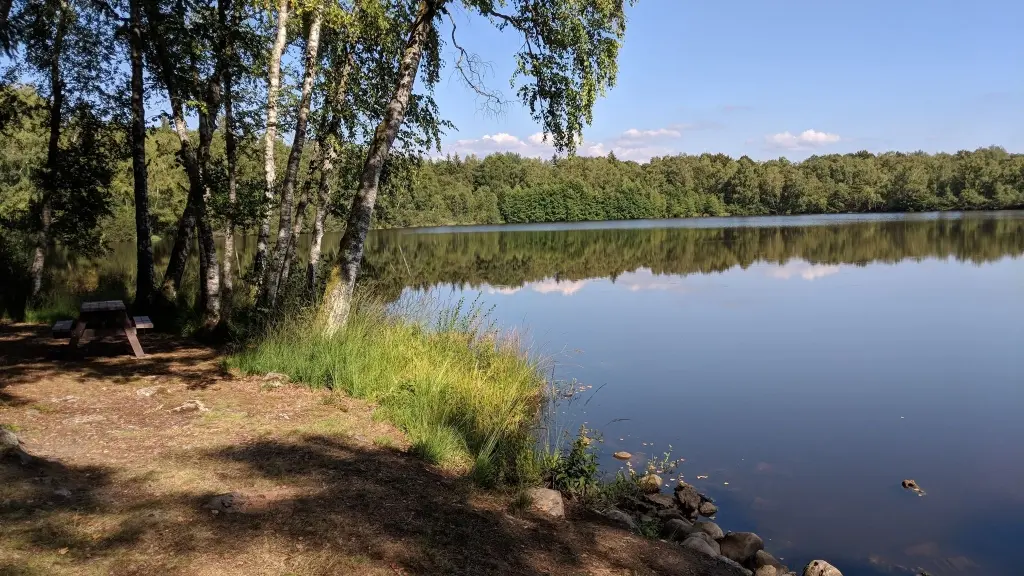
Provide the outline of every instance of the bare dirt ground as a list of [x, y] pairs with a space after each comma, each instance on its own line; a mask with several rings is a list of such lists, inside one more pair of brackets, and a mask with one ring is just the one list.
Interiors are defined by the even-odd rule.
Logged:
[[[127, 342], [113, 339], [86, 343], [77, 355], [70, 355], [65, 342], [51, 339], [47, 326], [0, 324], [0, 424], [15, 431], [34, 460], [26, 465], [11, 456], [0, 461], [0, 575], [45, 574], [390, 574], [631, 575], [635, 574], [726, 575], [732, 572], [697, 552], [632, 535], [589, 518], [552, 521], [526, 513], [510, 514], [507, 496], [478, 491], [464, 479], [450, 477], [403, 452], [407, 444], [399, 431], [373, 417], [373, 407], [364, 402], [295, 385], [269, 388], [262, 378], [235, 378], [222, 370], [218, 351], [161, 334], [141, 337], [147, 358], [131, 358]], [[209, 411], [172, 409], [198, 399]], [[209, 507], [213, 497], [234, 492], [234, 500]]]

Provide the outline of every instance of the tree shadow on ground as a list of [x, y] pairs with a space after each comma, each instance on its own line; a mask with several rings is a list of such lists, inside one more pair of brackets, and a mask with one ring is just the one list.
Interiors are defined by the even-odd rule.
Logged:
[[5, 387], [32, 382], [55, 372], [81, 379], [101, 379], [118, 382], [150, 376], [171, 376], [188, 381], [191, 388], [203, 388], [224, 374], [212, 373], [207, 362], [217, 357], [217, 350], [198, 346], [187, 340], [166, 334], [139, 332], [139, 340], [147, 356], [135, 359], [128, 341], [121, 335], [82, 340], [77, 349], [71, 349], [67, 339], [52, 338], [50, 327], [32, 324], [0, 325], [0, 368], [3, 372], [0, 381], [0, 396]]
[[[150, 355], [138, 361], [126, 353], [124, 342], [97, 342], [82, 359], [68, 360], [45, 326], [0, 326], [0, 417], [21, 426], [35, 460], [25, 466], [9, 456], [0, 461], [0, 575], [15, 574], [442, 574], [628, 574], [729, 575], [729, 570], [694, 551], [638, 537], [592, 519], [553, 520], [524, 512], [509, 513], [507, 496], [479, 491], [467, 479], [447, 474], [400, 450], [382, 447], [361, 436], [377, 434], [370, 405], [348, 398], [339, 406], [317, 393], [295, 386], [261, 393], [260, 381], [232, 379], [221, 371], [215, 351], [186, 341], [150, 334], [143, 341]], [[196, 394], [214, 407], [209, 413], [181, 413], [166, 408]], [[159, 398], [136, 394], [152, 381], [173, 389]], [[235, 493], [230, 507], [215, 498], [224, 493]]]
[[[112, 467], [71, 467], [42, 458], [24, 467], [9, 457], [0, 463], [3, 504], [0, 508], [0, 535], [16, 546], [59, 556], [56, 567], [62, 574], [83, 571], [90, 565], [111, 573], [141, 573], [157, 569], [172, 573], [206, 573], [195, 566], [220, 566], [214, 573], [390, 574], [572, 574], [586, 571], [595, 564], [626, 573], [702, 574], [711, 572], [691, 571], [685, 550], [679, 549], [676, 557], [629, 541], [636, 538], [594, 523], [545, 520], [531, 515], [512, 517], [464, 481], [431, 471], [421, 462], [396, 451], [371, 448], [342, 438], [312, 435], [285, 440], [264, 439], [241, 446], [227, 446], [188, 457], [217, 471], [227, 488], [239, 487], [232, 509], [209, 505], [216, 491], [181, 490], [161, 493], [150, 490], [144, 475], [128, 479]], [[36, 573], [31, 560], [4, 560], [0, 554], [0, 574]], [[263, 564], [273, 559], [281, 570]]]

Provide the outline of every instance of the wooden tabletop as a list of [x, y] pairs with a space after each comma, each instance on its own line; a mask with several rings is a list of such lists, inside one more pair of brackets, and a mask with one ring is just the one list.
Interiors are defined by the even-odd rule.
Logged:
[[80, 311], [83, 313], [92, 312], [99, 312], [122, 311], [127, 310], [123, 302], [119, 300], [110, 300], [108, 301], [100, 301], [86, 302], [82, 303]]

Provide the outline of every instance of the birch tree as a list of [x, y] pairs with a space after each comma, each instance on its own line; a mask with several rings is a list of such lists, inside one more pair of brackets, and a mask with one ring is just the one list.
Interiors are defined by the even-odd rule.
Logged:
[[[625, 30], [624, 0], [514, 0], [508, 3], [491, 0], [462, 0], [461, 5], [490, 21], [499, 29], [517, 32], [523, 39], [522, 47], [516, 55], [517, 68], [511, 81], [519, 82], [518, 95], [557, 150], [573, 152], [585, 125], [591, 121], [594, 102], [615, 80], [617, 55]], [[462, 57], [456, 65], [470, 86], [483, 92], [472, 69], [473, 61], [457, 41], [454, 21], [448, 14], [449, 0], [419, 0], [415, 17], [407, 26], [407, 42], [397, 69], [397, 77], [385, 114], [368, 146], [357, 190], [349, 210], [345, 231], [340, 242], [338, 260], [332, 268], [322, 307], [326, 334], [331, 335], [343, 326], [347, 318], [368, 232], [371, 225], [383, 167], [404, 121], [424, 51], [437, 53], [437, 21], [447, 16], [452, 29], [452, 43]], [[427, 73], [426, 82], [437, 81]]]

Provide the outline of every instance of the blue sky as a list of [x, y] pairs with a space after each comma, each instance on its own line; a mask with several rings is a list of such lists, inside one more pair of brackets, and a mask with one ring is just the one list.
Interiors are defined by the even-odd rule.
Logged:
[[[815, 153], [898, 150], [953, 151], [993, 145], [1024, 153], [1024, 4], [1009, 0], [863, 0], [856, 2], [796, 0], [729, 0], [719, 1], [641, 0], [631, 9], [616, 87], [595, 106], [593, 125], [585, 130], [580, 154], [604, 154], [613, 149], [619, 157], [643, 161], [654, 155], [711, 152], [762, 159], [783, 156], [798, 160]], [[474, 94], [460, 84], [448, 65], [436, 93], [443, 114], [459, 127], [445, 138], [445, 151], [483, 154], [500, 149], [549, 158], [552, 150], [536, 143], [539, 128], [517, 101], [499, 116], [479, 111]], [[508, 81], [514, 68], [512, 57], [520, 42], [515, 32], [498, 33], [487, 20], [456, 12], [459, 43], [492, 65], [489, 86], [502, 89], [508, 99], [516, 99]], [[450, 45], [447, 60], [455, 62]]]

